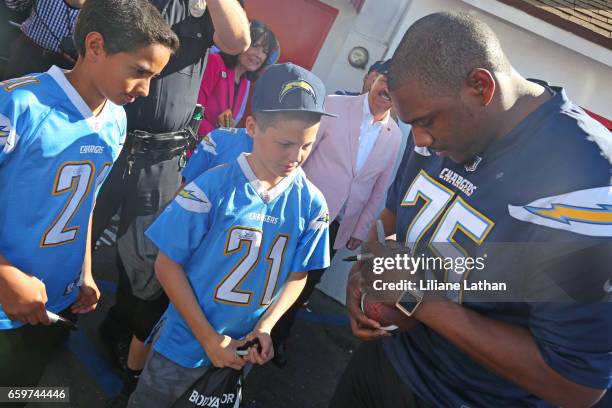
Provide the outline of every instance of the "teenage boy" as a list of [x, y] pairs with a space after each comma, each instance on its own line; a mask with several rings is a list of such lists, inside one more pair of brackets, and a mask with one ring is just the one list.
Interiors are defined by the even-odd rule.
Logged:
[[81, 12], [75, 30], [75, 42], [79, 55], [75, 68], [67, 73], [54, 66], [45, 73], [0, 82], [0, 255], [0, 385], [32, 386], [37, 384], [54, 349], [68, 333], [50, 323], [46, 310], [68, 317], [93, 310], [98, 302], [99, 292], [91, 275], [90, 235], [91, 215], [97, 190], [119, 153], [126, 131], [126, 117], [122, 105], [148, 93], [150, 79], [159, 73], [178, 46], [178, 39], [161, 17], [159, 11], [146, 0], [88, 0]]
[[[172, 303], [162, 319], [163, 327], [128, 406], [169, 406], [198, 378], [212, 366], [241, 369], [247, 361], [262, 364], [274, 357], [270, 333], [272, 327], [299, 295], [306, 281], [306, 271], [329, 265], [327, 207], [321, 192], [306, 179], [300, 165], [307, 157], [315, 139], [321, 116], [328, 115], [323, 109], [325, 90], [321, 81], [309, 71], [292, 64], [271, 66], [255, 85], [253, 97], [253, 115], [246, 119], [246, 129], [253, 139], [253, 153], [244, 153], [229, 164], [216, 167], [202, 174], [186, 186], [148, 230], [146, 235], [160, 248], [155, 272]], [[261, 351], [251, 348], [245, 360], [236, 355], [236, 347], [253, 338], [259, 338]]]

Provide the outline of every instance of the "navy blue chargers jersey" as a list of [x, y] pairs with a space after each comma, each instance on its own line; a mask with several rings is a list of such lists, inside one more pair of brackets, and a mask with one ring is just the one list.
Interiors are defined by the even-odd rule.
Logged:
[[[48, 72], [0, 82], [0, 254], [21, 271], [36, 277], [44, 283], [48, 299], [46, 309], [56, 313], [70, 306], [76, 300], [84, 259], [89, 219], [92, 212], [97, 191], [118, 156], [126, 131], [126, 117], [123, 108], [108, 101], [96, 117], [65, 76], [62, 70], [54, 66]], [[22, 323], [9, 320], [0, 304], [0, 330], [20, 327]]]
[[[458, 282], [461, 289], [445, 292], [448, 298], [487, 317], [527, 328], [531, 332], [545, 362], [562, 376], [578, 384], [597, 389], [610, 388], [612, 368], [612, 309], [609, 302], [611, 261], [612, 213], [611, 173], [612, 137], [609, 131], [568, 100], [562, 88], [549, 88], [552, 98], [527, 117], [508, 134], [493, 142], [471, 163], [458, 164], [418, 147], [405, 156], [389, 192], [386, 207], [396, 215], [397, 241], [406, 243], [416, 256], [457, 260], [461, 257], [481, 258], [482, 266], [458, 270], [445, 267], [426, 271], [426, 278], [447, 282]], [[424, 325], [419, 325], [415, 330], [383, 340], [385, 351], [400, 377], [424, 400], [437, 407], [549, 407], [548, 403], [479, 365], [449, 341]], [[485, 293], [488, 289], [469, 290], [470, 286], [484, 281], [506, 285], [507, 292]]]

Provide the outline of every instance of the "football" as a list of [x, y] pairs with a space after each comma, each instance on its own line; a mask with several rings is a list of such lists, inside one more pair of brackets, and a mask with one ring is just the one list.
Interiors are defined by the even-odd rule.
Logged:
[[411, 330], [419, 324], [419, 321], [403, 313], [394, 305], [379, 301], [367, 301], [366, 297], [366, 293], [364, 293], [361, 298], [361, 309], [367, 317], [380, 323], [382, 329], [391, 332], [405, 332]]

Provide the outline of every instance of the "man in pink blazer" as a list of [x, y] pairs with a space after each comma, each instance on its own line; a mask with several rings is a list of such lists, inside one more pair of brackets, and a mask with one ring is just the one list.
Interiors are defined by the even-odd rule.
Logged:
[[[308, 177], [322, 192], [327, 202], [330, 216], [330, 250], [332, 258], [337, 249], [345, 247], [351, 250], [358, 248], [367, 235], [369, 229], [379, 212], [392, 176], [395, 161], [398, 156], [401, 143], [401, 131], [390, 115], [392, 105], [387, 86], [386, 72], [390, 61], [386, 61], [368, 93], [356, 96], [331, 95], [326, 98], [325, 104], [326, 110], [339, 116], [330, 120], [323, 118], [311, 153], [303, 167]], [[325, 270], [309, 271], [307, 283], [300, 297], [275, 326], [273, 333], [275, 344], [275, 363], [282, 367], [287, 363], [285, 343], [297, 311], [310, 296]]]

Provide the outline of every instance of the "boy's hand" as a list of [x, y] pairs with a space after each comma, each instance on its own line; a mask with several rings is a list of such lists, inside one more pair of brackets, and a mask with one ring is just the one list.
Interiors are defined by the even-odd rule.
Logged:
[[233, 115], [231, 110], [229, 109], [228, 109], [220, 113], [217, 119], [217, 124], [221, 127], [225, 127], [229, 128], [234, 126]]
[[80, 314], [87, 313], [93, 311], [96, 307], [100, 297], [100, 292], [96, 285], [94, 280], [90, 277], [84, 277], [82, 284], [79, 290], [79, 294], [76, 300], [71, 307], [71, 312]]
[[20, 272], [14, 274], [6, 281], [6, 285], [0, 289], [0, 302], [6, 314], [11, 320], [15, 320], [34, 325], [41, 323], [48, 326], [50, 322], [46, 312], [46, 305], [47, 299], [45, 284], [36, 277]]
[[219, 368], [230, 367], [236, 370], [241, 370], [246, 362], [236, 354], [236, 349], [246, 342], [245, 340], [239, 341], [225, 335], [217, 335], [206, 342], [203, 346], [211, 362], [214, 366]]
[[272, 340], [269, 331], [267, 331], [256, 328], [245, 337], [246, 341], [250, 341], [256, 338], [258, 339], [261, 347], [261, 352], [259, 352], [257, 347], [250, 347], [248, 350], [248, 355], [244, 357], [245, 360], [255, 364], [263, 365], [269, 361], [274, 357], [274, 350]]

